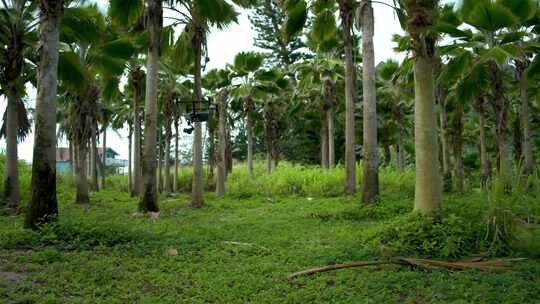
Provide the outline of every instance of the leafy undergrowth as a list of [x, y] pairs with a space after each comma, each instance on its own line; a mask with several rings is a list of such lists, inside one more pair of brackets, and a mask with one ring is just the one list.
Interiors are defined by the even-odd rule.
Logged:
[[503, 273], [484, 273], [476, 271], [452, 272], [444, 270], [428, 271], [397, 266], [343, 270], [289, 282], [285, 279], [288, 274], [311, 267], [362, 260], [374, 260], [386, 255], [403, 255], [424, 257], [457, 258], [477, 253], [486, 247], [484, 243], [486, 198], [480, 192], [446, 197], [444, 215], [436, 225], [431, 225], [423, 218], [409, 214], [412, 207], [412, 195], [408, 192], [389, 191], [383, 194], [379, 205], [360, 207], [357, 198], [323, 198], [302, 196], [282, 197], [251, 196], [247, 200], [232, 196], [220, 200], [208, 193], [206, 206], [199, 210], [187, 208], [188, 196], [165, 197], [161, 199], [161, 216], [157, 218], [137, 213], [137, 202], [126, 194], [115, 191], [104, 191], [92, 195], [92, 204], [87, 206], [72, 204], [73, 194], [70, 188], [60, 188], [61, 218], [57, 223], [46, 226], [39, 233], [22, 230], [22, 217], [0, 217], [0, 273], [26, 273], [28, 277], [16, 285], [0, 284], [0, 302], [5, 303], [536, 303], [540, 302], [540, 263], [533, 258], [517, 264], [514, 271]]

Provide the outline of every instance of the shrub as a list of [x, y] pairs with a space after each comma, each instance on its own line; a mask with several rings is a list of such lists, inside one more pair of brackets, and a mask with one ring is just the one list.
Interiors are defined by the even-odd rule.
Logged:
[[0, 236], [0, 248], [9, 249], [42, 246], [53, 246], [57, 248], [68, 250], [81, 250], [90, 249], [96, 247], [112, 247], [118, 245], [135, 242], [145, 236], [137, 233], [127, 226], [112, 222], [100, 223], [89, 221], [79, 221], [67, 219], [45, 225], [39, 231], [23, 230], [20, 229], [1, 231]]
[[399, 216], [385, 225], [376, 228], [367, 233], [364, 241], [373, 249], [389, 252], [393, 255], [408, 255], [428, 257], [451, 258], [457, 258], [469, 255], [477, 251], [480, 245], [478, 241], [482, 235], [483, 227], [480, 223], [466, 220], [453, 214], [448, 215], [439, 221], [433, 221], [435, 219], [416, 213]]

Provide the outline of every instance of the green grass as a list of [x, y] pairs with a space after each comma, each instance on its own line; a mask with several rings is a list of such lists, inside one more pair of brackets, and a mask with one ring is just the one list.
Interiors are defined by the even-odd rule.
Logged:
[[[308, 189], [337, 188], [333, 177], [317, 179], [313, 185], [314, 168], [304, 168], [304, 176], [295, 192], [284, 191], [270, 196], [263, 189], [289, 189], [283, 179], [293, 180], [294, 168], [287, 166], [273, 177], [260, 177], [267, 182], [253, 181], [260, 190], [244, 189], [244, 194], [234, 193], [221, 200], [207, 193], [205, 207], [199, 210], [187, 208], [189, 196], [161, 197], [161, 217], [157, 220], [137, 213], [137, 202], [127, 194], [114, 189], [92, 194], [92, 205], [82, 206], [73, 204], [73, 189], [62, 185], [59, 190], [60, 220], [38, 232], [22, 230], [22, 216], [0, 216], [0, 272], [23, 273], [27, 278], [17, 284], [0, 284], [0, 303], [540, 303], [540, 262], [532, 256], [514, 266], [514, 270], [506, 273], [485, 273], [477, 271], [452, 272], [444, 270], [428, 271], [397, 266], [343, 270], [288, 282], [285, 278], [288, 274], [311, 267], [362, 260], [375, 260], [386, 254], [414, 256], [425, 256], [428, 251], [440, 258], [445, 255], [446, 237], [458, 237], [456, 256], [465, 256], [483, 250], [482, 235], [470, 242], [471, 229], [483, 229], [483, 218], [487, 203], [486, 195], [477, 190], [460, 196], [446, 195], [444, 218], [455, 219], [439, 223], [439, 228], [431, 230], [416, 225], [414, 219], [409, 219], [413, 201], [411, 180], [386, 171], [382, 177], [382, 184], [386, 186], [378, 206], [360, 207], [358, 197], [348, 198], [332, 192], [329, 196], [322, 192], [308, 193]], [[414, 241], [427, 235], [434, 239], [421, 251]], [[240, 169], [229, 181], [229, 189], [242, 190], [234, 178], [243, 178]], [[176, 249], [179, 255], [167, 256], [168, 249]], [[459, 240], [468, 243], [460, 246]]]

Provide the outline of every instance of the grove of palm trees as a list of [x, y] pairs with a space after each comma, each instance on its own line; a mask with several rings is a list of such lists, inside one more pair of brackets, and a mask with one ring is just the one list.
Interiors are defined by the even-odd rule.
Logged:
[[[0, 0], [0, 102], [4, 110], [0, 137], [0, 303], [540, 303], [540, 1], [534, 0], [97, 0]], [[233, 26], [252, 30], [252, 48], [239, 50], [233, 58], [223, 59], [243, 38], [240, 34], [218, 48], [212, 42], [216, 33], [232, 31]], [[380, 29], [383, 9], [393, 14]], [[383, 46], [381, 36], [393, 37]]]

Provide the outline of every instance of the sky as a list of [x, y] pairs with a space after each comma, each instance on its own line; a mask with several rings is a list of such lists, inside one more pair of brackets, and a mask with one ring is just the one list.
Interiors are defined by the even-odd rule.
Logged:
[[[232, 63], [236, 54], [242, 51], [261, 51], [253, 46], [255, 34], [251, 27], [248, 17], [249, 12], [244, 10], [240, 14], [238, 23], [230, 26], [224, 30], [220, 31], [214, 30], [208, 37], [208, 48], [210, 61], [207, 66], [208, 69], [225, 67], [227, 63]], [[397, 59], [403, 59], [402, 55], [393, 52], [394, 43], [392, 41], [392, 35], [396, 33], [403, 33], [401, 29], [398, 21], [391, 8], [374, 2], [375, 30], [374, 40], [376, 63], [392, 58]], [[127, 128], [115, 131], [109, 130], [107, 136], [107, 145], [120, 154], [117, 158], [128, 160]], [[31, 163], [33, 144], [33, 134], [30, 134], [24, 141], [19, 144], [19, 158]], [[29, 106], [34, 108], [35, 90], [29, 90]], [[6, 105], [6, 100], [0, 96], [0, 113], [4, 112]], [[184, 134], [181, 142], [187, 146], [191, 141], [190, 136]], [[104, 10], [108, 2], [107, 0], [97, 0], [98, 3]], [[58, 144], [59, 147], [66, 147], [67, 143], [61, 139]], [[5, 139], [0, 140], [0, 149], [5, 149]], [[388, 3], [393, 0], [382, 0]]]

